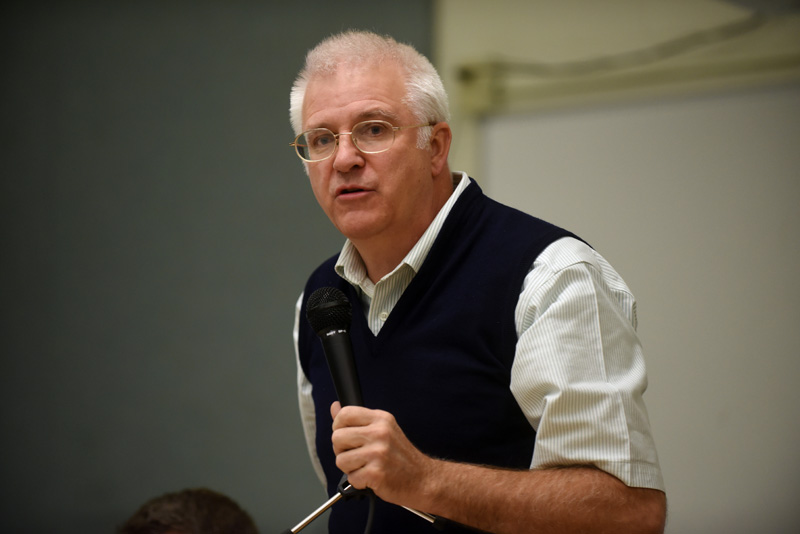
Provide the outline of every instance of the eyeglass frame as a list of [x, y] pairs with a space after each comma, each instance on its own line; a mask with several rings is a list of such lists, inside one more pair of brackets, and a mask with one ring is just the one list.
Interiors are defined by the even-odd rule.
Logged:
[[[374, 123], [379, 123], [388, 125], [392, 131], [392, 140], [387, 148], [376, 151], [366, 151], [360, 148], [353, 138], [353, 146], [360, 152], [364, 154], [379, 154], [387, 151], [393, 146], [397, 131], [414, 128], [427, 127], [431, 127], [438, 123], [433, 122], [407, 126], [395, 126], [386, 120], [374, 119], [369, 119], [357, 123], [352, 126], [349, 132], [343, 132], [335, 133], [328, 128], [320, 127], [307, 130], [296, 136], [294, 140], [289, 146], [293, 146], [297, 155], [302, 160], [308, 163], [315, 163], [327, 160], [335, 154], [338, 149], [339, 143], [339, 137], [342, 135], [352, 135], [352, 132], [359, 126], [363, 124]], [[332, 134], [335, 142], [333, 150], [326, 156], [320, 159], [310, 160], [303, 157], [300, 152], [300, 146], [306, 146], [298, 143], [299, 139], [308, 133], [316, 130], [326, 130]]]

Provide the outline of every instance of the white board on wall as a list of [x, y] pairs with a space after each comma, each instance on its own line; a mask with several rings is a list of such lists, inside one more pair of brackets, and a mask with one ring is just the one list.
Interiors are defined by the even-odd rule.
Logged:
[[800, 84], [745, 91], [522, 116], [494, 116], [483, 121], [483, 176], [476, 177], [490, 196], [574, 231], [592, 244], [618, 269], [638, 298], [639, 330], [644, 346], [651, 386], [646, 396], [668, 491], [670, 514], [667, 533], [706, 533], [799, 532], [800, 516], [796, 510], [800, 489], [800, 300]]

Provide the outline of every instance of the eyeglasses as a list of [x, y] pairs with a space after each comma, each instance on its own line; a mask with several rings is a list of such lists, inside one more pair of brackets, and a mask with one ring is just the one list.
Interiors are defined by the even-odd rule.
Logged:
[[336, 150], [341, 135], [350, 135], [354, 145], [361, 153], [372, 154], [380, 153], [390, 149], [395, 139], [395, 132], [399, 130], [429, 126], [433, 124], [421, 124], [409, 126], [394, 126], [388, 122], [380, 120], [371, 120], [358, 123], [352, 127], [351, 132], [342, 132], [337, 134], [326, 128], [317, 128], [306, 131], [297, 136], [290, 146], [294, 146], [299, 157], [303, 160], [309, 162], [316, 162], [324, 160], [332, 156]]

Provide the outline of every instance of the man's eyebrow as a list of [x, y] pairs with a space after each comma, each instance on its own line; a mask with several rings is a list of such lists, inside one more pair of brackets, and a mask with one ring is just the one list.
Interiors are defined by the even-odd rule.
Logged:
[[[374, 108], [361, 112], [354, 117], [351, 126], [366, 120], [385, 120], [396, 123], [401, 119], [395, 112], [382, 108]], [[332, 129], [330, 124], [326, 121], [325, 121], [315, 126], [309, 124], [306, 126], [310, 129], [317, 128], [325, 128]]]
[[395, 121], [399, 120], [399, 116], [395, 113], [391, 111], [385, 109], [377, 108], [360, 113], [356, 118], [357, 121], [363, 120], [380, 118], [381, 119], [387, 119]]

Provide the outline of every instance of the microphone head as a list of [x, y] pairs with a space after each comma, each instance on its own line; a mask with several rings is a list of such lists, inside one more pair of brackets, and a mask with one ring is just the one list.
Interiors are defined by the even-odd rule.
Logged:
[[343, 292], [337, 288], [329, 287], [323, 287], [314, 291], [307, 301], [306, 310], [306, 316], [312, 328], [319, 336], [329, 331], [348, 329], [352, 319], [352, 306]]

